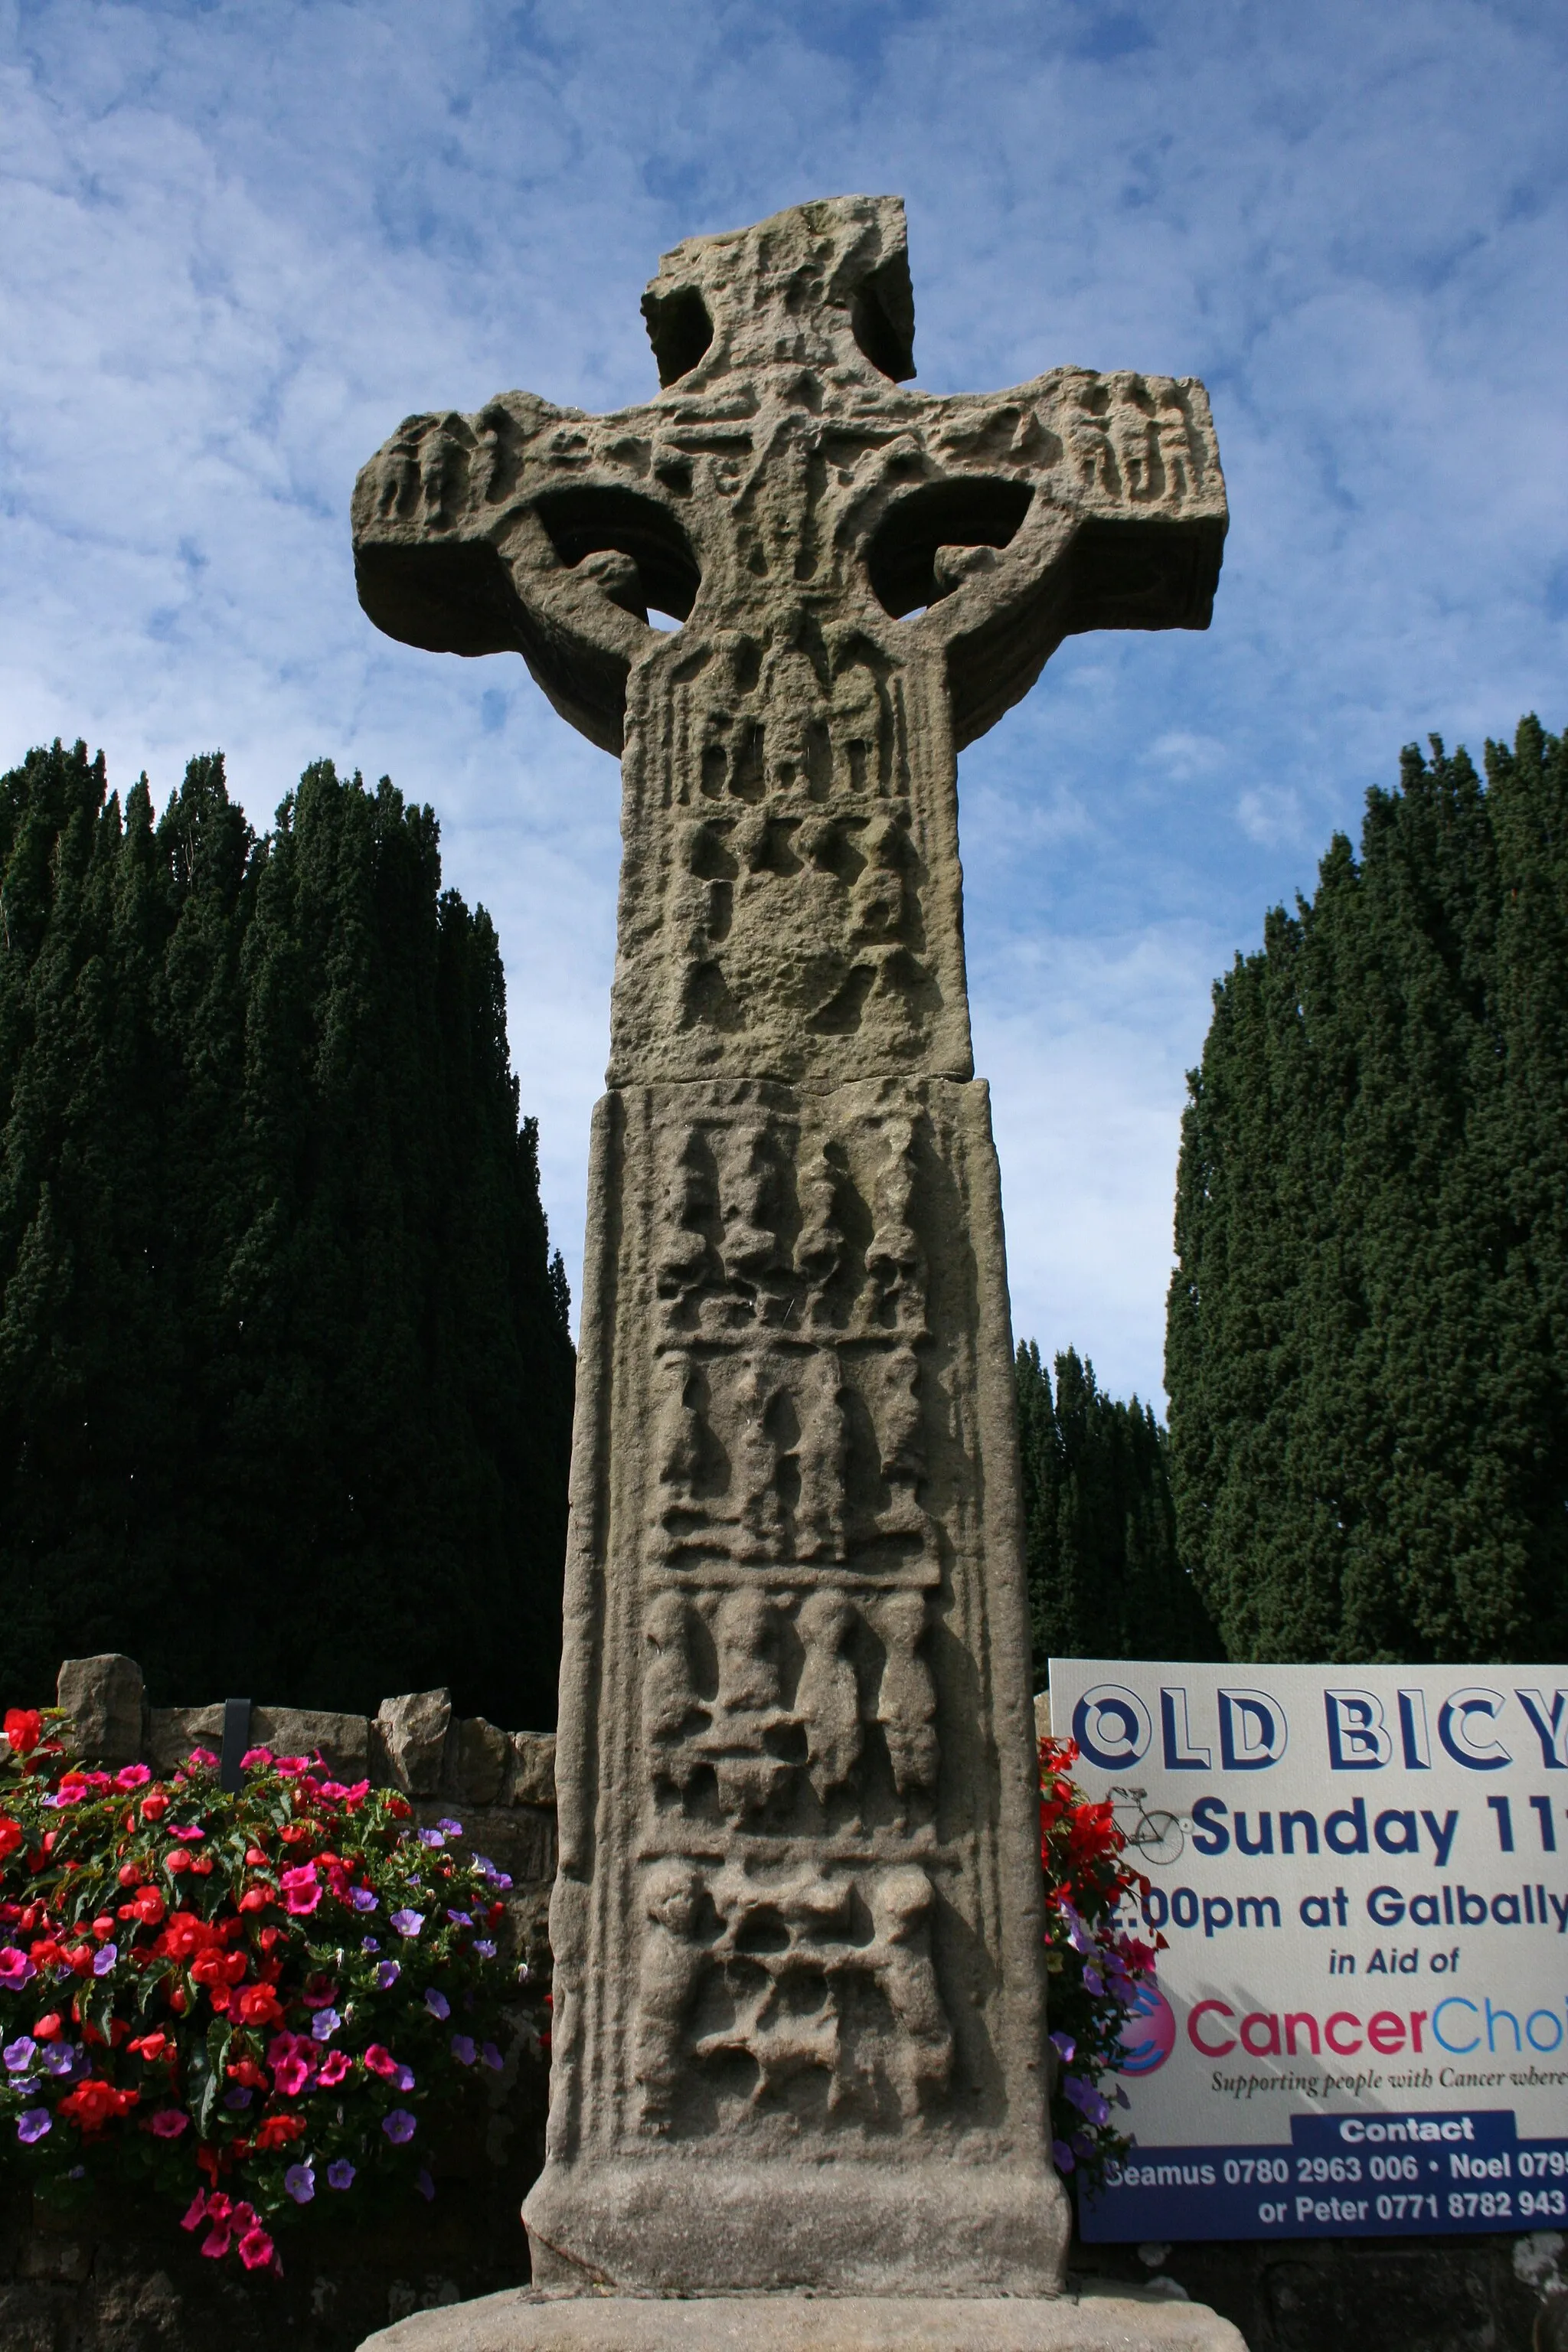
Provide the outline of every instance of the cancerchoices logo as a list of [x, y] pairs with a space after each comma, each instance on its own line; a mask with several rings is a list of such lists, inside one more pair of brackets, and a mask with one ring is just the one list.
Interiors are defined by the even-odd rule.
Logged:
[[1126, 2013], [1121, 2033], [1122, 2053], [1118, 2071], [1129, 2076], [1143, 2077], [1158, 2070], [1171, 2055], [1176, 2038], [1176, 2019], [1168, 2000], [1152, 1978], [1142, 1982], [1135, 2000]]

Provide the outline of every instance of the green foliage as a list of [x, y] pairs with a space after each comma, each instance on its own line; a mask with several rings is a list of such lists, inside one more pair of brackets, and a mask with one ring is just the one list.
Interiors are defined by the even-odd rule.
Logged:
[[1043, 1689], [1050, 1654], [1192, 1659], [1220, 1657], [1216, 1636], [1176, 1558], [1174, 1514], [1166, 1466], [1166, 1437], [1149, 1408], [1108, 1398], [1096, 1385], [1093, 1369], [1071, 1349], [1055, 1358], [1056, 1391], [1034, 1342], [1018, 1347], [1016, 1370], [1023, 1464], [1026, 1560], [1036, 1686]]
[[1413, 1661], [1562, 1658], [1568, 1633], [1568, 746], [1527, 718], [1511, 751], [1488, 743], [1485, 788], [1466, 754], [1405, 752], [1400, 790], [1369, 793], [1359, 862], [1343, 835], [1331, 843], [1313, 900], [1268, 915], [1262, 952], [1238, 960], [1215, 991], [1215, 1015], [1184, 1123], [1167, 1344], [1173, 1471], [1182, 1550], [1236, 1658]]
[[573, 1378], [563, 1276], [549, 1258], [531, 1120], [521, 1124], [507, 1056], [503, 971], [491, 922], [441, 886], [433, 813], [313, 765], [260, 840], [228, 800], [220, 758], [195, 760], [161, 820], [142, 779], [121, 809], [99, 761], [55, 744], [0, 780], [0, 1607], [11, 1687], [47, 1696], [59, 1655], [121, 1648], [140, 1659], [161, 1704], [229, 1693], [363, 1710], [387, 1693], [448, 1681], [459, 1706], [510, 1723], [552, 1721]]

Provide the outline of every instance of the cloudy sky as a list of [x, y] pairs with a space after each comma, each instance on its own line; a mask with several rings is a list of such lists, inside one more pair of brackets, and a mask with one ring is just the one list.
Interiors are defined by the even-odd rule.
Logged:
[[1178, 1116], [1216, 973], [1258, 938], [1265, 907], [1310, 885], [1327, 840], [1427, 730], [1479, 748], [1531, 708], [1555, 730], [1568, 719], [1568, 463], [1564, 445], [1568, 10], [1553, 0], [267, 0], [267, 5], [0, 0], [0, 762], [58, 733], [102, 745], [121, 788], [145, 765], [162, 798], [193, 751], [224, 748], [233, 786], [259, 826], [310, 758], [384, 773], [440, 814], [447, 877], [499, 921], [523, 1103], [541, 1116], [547, 1207], [576, 1286], [588, 1112], [605, 1059], [617, 841], [616, 770], [556, 720], [514, 656], [464, 663], [398, 647], [373, 632], [353, 595], [346, 508], [355, 469], [406, 412], [479, 404], [512, 385], [598, 410], [647, 397], [655, 382], [637, 299], [662, 248], [820, 194], [898, 191], [909, 201], [921, 385], [934, 392], [1005, 386], [1063, 361], [1204, 377], [1231, 488], [1232, 530], [1211, 633], [1072, 640], [1024, 705], [961, 763], [976, 1059], [994, 1084], [1018, 1331], [1089, 1352], [1110, 1389], [1158, 1396]]

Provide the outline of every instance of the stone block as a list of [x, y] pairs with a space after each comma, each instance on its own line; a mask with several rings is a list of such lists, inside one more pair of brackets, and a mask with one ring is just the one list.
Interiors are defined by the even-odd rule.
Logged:
[[387, 1782], [412, 1795], [434, 1795], [439, 1789], [447, 1740], [452, 1719], [450, 1690], [441, 1688], [384, 1700], [372, 1727], [372, 1778], [381, 1778], [377, 1764], [384, 1767]]
[[155, 1774], [163, 1777], [182, 1766], [194, 1748], [199, 1747], [221, 1755], [225, 1709], [220, 1704], [199, 1707], [153, 1708], [151, 1712], [148, 1759]]
[[555, 1800], [555, 1735], [523, 1732], [510, 1734], [511, 1760], [506, 1790], [506, 1801], [517, 1805], [553, 1806]]
[[552, 2299], [531, 2290], [510, 2290], [445, 2309], [416, 2312], [366, 2339], [359, 2352], [1247, 2352], [1235, 2326], [1205, 2306], [1131, 2291], [1044, 2298], [889, 2298], [780, 2295], [679, 2299], [599, 2297]]
[[58, 1676], [58, 1704], [70, 1717], [74, 1738], [86, 1764], [113, 1769], [142, 1759], [145, 1728], [143, 1683], [141, 1669], [133, 1660], [115, 1653], [63, 1661]]
[[326, 1765], [340, 1779], [352, 1782], [370, 1776], [370, 1723], [364, 1716], [333, 1712], [257, 1706], [251, 1713], [249, 1737], [251, 1746], [266, 1746], [279, 1755], [310, 1754], [319, 1750]]
[[505, 1784], [512, 1752], [510, 1736], [483, 1718], [464, 1718], [456, 1727], [454, 1786], [456, 1794], [468, 1804], [489, 1805], [498, 1801]]

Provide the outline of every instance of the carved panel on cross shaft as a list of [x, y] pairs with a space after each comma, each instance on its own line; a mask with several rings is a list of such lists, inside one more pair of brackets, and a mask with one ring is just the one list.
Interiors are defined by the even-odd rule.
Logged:
[[662, 1337], [668, 1343], [735, 1342], [766, 1338], [920, 1342], [927, 1337], [928, 1259], [917, 1228], [922, 1153], [930, 1150], [919, 1117], [900, 1108], [845, 1121], [840, 1129], [804, 1124], [797, 1114], [759, 1109], [742, 1113], [711, 1112], [664, 1130], [663, 1211], [653, 1246]]
[[926, 1872], [912, 1863], [853, 1869], [814, 1864], [760, 1868], [732, 1862], [715, 1868], [669, 1857], [652, 1864], [641, 1881], [642, 1935], [633, 2061], [643, 2132], [656, 2137], [806, 2119], [873, 2132], [916, 2126], [949, 2093], [954, 2044], [931, 1957], [931, 1927], [936, 1894]]
[[643, 1750], [652, 1808], [646, 1834], [656, 1844], [709, 1846], [742, 1831], [760, 1837], [930, 1838], [940, 1764], [935, 1683], [926, 1654], [930, 1628], [928, 1598], [921, 1590], [856, 1591], [799, 1578], [787, 1586], [770, 1581], [710, 1590], [665, 1585], [650, 1593], [644, 1618]]

